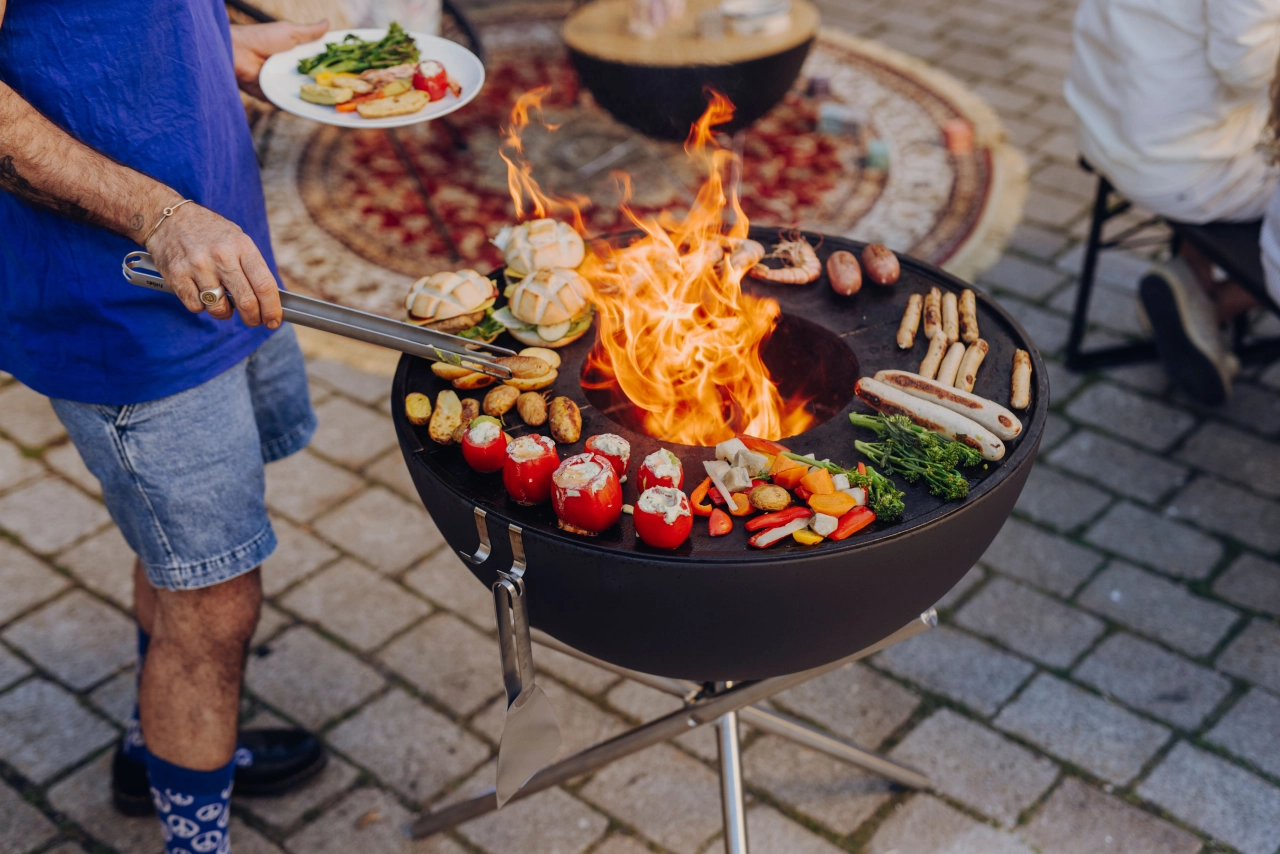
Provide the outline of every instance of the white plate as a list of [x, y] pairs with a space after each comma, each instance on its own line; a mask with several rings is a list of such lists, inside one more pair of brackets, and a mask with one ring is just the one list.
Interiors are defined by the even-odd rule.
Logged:
[[441, 37], [422, 33], [410, 33], [420, 50], [420, 61], [435, 60], [441, 63], [451, 77], [462, 86], [461, 96], [446, 94], [443, 99], [428, 104], [416, 113], [376, 119], [362, 118], [358, 112], [340, 114], [333, 107], [308, 103], [300, 97], [301, 86], [313, 80], [297, 70], [298, 61], [324, 52], [327, 44], [339, 42], [351, 33], [365, 40], [379, 40], [387, 34], [384, 29], [352, 29], [328, 32], [322, 39], [270, 56], [261, 68], [259, 83], [266, 97], [280, 109], [303, 118], [338, 127], [371, 129], [399, 127], [439, 118], [455, 111], [471, 101], [479, 92], [485, 80], [484, 67], [478, 58], [463, 46]]

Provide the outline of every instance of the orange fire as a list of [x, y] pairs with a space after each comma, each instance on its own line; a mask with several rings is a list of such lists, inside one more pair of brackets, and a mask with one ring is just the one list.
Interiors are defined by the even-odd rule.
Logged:
[[[598, 339], [584, 371], [594, 385], [618, 388], [643, 414], [644, 433], [666, 440], [691, 445], [712, 445], [740, 433], [775, 440], [803, 432], [813, 421], [802, 400], [784, 400], [761, 357], [761, 347], [773, 331], [781, 312], [777, 302], [744, 293], [740, 284], [748, 265], [731, 263], [732, 249], [747, 237], [749, 223], [734, 192], [726, 190], [724, 177], [735, 156], [715, 141], [712, 129], [732, 118], [734, 107], [722, 94], [712, 93], [708, 109], [692, 128], [684, 148], [708, 175], [688, 213], [682, 219], [664, 213], [659, 219], [641, 219], [623, 203], [622, 210], [645, 236], [621, 248], [597, 240], [579, 270], [593, 288], [592, 300], [598, 312]], [[518, 212], [523, 212], [523, 195], [530, 195], [537, 216], [553, 210], [570, 210], [580, 231], [577, 201], [547, 197], [533, 180], [530, 167], [520, 159], [519, 134], [544, 93], [537, 91], [521, 96], [505, 138], [509, 181]], [[626, 190], [630, 179], [619, 174]]]

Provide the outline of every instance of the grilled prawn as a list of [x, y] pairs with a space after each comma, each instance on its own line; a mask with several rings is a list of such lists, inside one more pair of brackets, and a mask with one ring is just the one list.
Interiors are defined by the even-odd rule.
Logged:
[[764, 258], [777, 258], [785, 265], [776, 269], [757, 264], [747, 272], [751, 276], [775, 283], [800, 285], [812, 282], [821, 275], [821, 264], [814, 249], [803, 237], [797, 236], [796, 239], [782, 241]]

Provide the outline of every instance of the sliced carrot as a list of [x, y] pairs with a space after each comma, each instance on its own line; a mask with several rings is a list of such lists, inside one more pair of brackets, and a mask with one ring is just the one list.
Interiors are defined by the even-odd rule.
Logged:
[[789, 458], [782, 454], [777, 454], [774, 458], [768, 471], [770, 475], [786, 470], [801, 468], [807, 469], [806, 465]]
[[829, 494], [815, 494], [808, 499], [808, 505], [816, 512], [837, 518], [841, 517], [856, 505], [855, 499], [846, 492], [836, 492]]
[[807, 474], [807, 467], [802, 465], [798, 465], [794, 468], [789, 468], [772, 473], [772, 477], [773, 483], [788, 489], [792, 489], [796, 488]]
[[335, 110], [339, 112], [355, 112], [359, 104], [385, 97], [381, 91], [376, 91], [356, 96], [343, 103], [336, 105]]
[[722, 536], [728, 534], [733, 528], [733, 522], [729, 515], [722, 510], [717, 508], [711, 511], [709, 522], [709, 534], [712, 536]]
[[866, 468], [864, 462], [859, 462], [857, 465], [857, 473], [861, 475], [866, 475]]
[[815, 468], [802, 478], [800, 484], [815, 495], [830, 494], [836, 491], [830, 474], [826, 469]]
[[698, 516], [711, 516], [713, 508], [710, 504], [703, 504], [702, 502], [707, 496], [712, 482], [710, 477], [706, 477], [694, 490], [690, 497], [690, 503], [692, 512]]
[[732, 496], [735, 507], [729, 510], [730, 515], [739, 517], [751, 514], [755, 510], [749, 501], [746, 493], [734, 493]]

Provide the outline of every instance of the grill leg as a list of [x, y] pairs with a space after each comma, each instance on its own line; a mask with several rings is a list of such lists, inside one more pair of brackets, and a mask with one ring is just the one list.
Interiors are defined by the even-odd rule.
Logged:
[[[741, 709], [738, 714], [742, 722], [762, 731], [779, 736], [881, 776], [907, 788], [921, 790], [930, 788], [930, 780], [919, 771], [872, 752], [762, 705], [751, 705]], [[671, 695], [687, 698], [696, 694], [698, 687], [695, 683], [637, 672], [595, 658], [561, 642], [535, 628], [532, 632], [535, 642]]]
[[737, 711], [732, 711], [723, 715], [718, 721], [721, 789], [726, 854], [748, 854], [748, 849], [743, 776]]
[[[737, 684], [721, 692], [691, 698], [684, 707], [577, 753], [539, 771], [512, 797], [514, 801], [561, 784], [652, 746], [671, 740], [693, 728], [720, 720], [727, 715], [872, 654], [937, 626], [936, 613], [931, 609], [890, 636], [845, 658], [804, 672]], [[473, 797], [418, 817], [405, 829], [411, 838], [420, 838], [443, 831], [498, 809], [495, 790], [491, 788]]]

